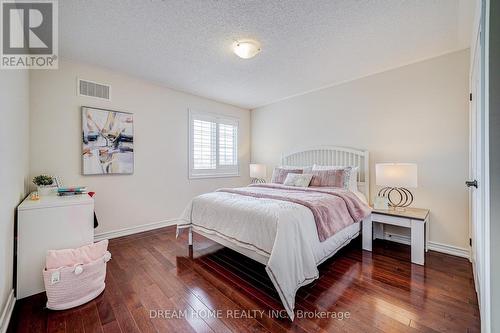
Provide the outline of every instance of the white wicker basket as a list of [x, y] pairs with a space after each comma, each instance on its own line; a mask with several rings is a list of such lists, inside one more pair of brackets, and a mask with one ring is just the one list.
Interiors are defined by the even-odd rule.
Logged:
[[111, 254], [107, 251], [104, 256], [90, 263], [81, 265], [76, 265], [73, 267], [64, 267], [56, 269], [44, 270], [43, 275], [48, 301], [47, 302], [47, 308], [54, 310], [62, 310], [72, 308], [88, 302], [98, 296], [105, 289], [106, 264], [111, 258]]

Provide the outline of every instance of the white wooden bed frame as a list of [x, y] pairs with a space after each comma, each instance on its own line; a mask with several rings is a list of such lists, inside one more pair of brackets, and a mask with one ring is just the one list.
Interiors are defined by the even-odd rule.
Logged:
[[329, 146], [321, 146], [319, 147], [312, 148], [305, 150], [298, 150], [287, 154], [283, 154], [281, 158], [281, 166], [311, 166], [314, 164], [325, 166], [346, 166], [357, 167], [359, 168], [358, 177], [358, 187], [369, 201], [369, 151], [341, 147]]
[[[329, 146], [321, 146], [302, 150], [298, 150], [282, 155], [281, 162], [281, 166], [312, 166], [313, 164], [327, 166], [350, 166], [359, 168], [358, 177], [358, 188], [365, 196], [368, 201], [370, 197], [369, 166], [369, 151], [343, 147]], [[199, 230], [194, 230], [189, 226], [188, 241], [188, 245], [192, 247], [193, 241], [193, 232], [197, 233], [203, 236], [265, 265], [267, 264], [268, 257], [248, 249], [239, 246], [213, 234], [208, 234]], [[362, 233], [372, 234], [371, 214], [362, 222]], [[363, 237], [363, 249], [371, 251], [371, 241], [372, 237]], [[335, 255], [338, 249], [330, 255]]]

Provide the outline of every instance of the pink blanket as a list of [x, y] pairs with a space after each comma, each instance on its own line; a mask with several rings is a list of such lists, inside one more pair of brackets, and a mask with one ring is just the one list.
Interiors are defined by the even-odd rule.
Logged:
[[258, 198], [265, 198], [291, 202], [302, 205], [310, 209], [314, 217], [320, 242], [324, 241], [339, 231], [352, 224], [360, 221], [371, 213], [371, 208], [364, 203], [354, 194], [347, 190], [339, 188], [300, 188], [276, 184], [254, 184], [244, 188], [232, 189], [226, 188], [220, 189], [217, 191], [231, 193]]

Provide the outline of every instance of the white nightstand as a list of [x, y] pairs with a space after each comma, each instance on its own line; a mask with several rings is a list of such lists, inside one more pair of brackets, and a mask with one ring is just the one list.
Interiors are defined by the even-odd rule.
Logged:
[[424, 265], [425, 259], [425, 253], [428, 249], [429, 219], [429, 209], [407, 208], [403, 211], [393, 210], [381, 210], [373, 209], [371, 222], [366, 222], [371, 225], [363, 225], [363, 250], [372, 251], [372, 240], [378, 238], [384, 239], [383, 225], [386, 224], [409, 228], [411, 229], [411, 262], [417, 264]]

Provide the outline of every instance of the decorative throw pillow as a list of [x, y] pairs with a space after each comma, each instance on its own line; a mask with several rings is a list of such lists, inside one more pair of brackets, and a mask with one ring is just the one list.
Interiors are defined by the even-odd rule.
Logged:
[[310, 183], [313, 176], [312, 174], [300, 174], [288, 173], [285, 180], [283, 184], [289, 186], [304, 187], [308, 187]]
[[313, 175], [310, 186], [331, 187], [336, 187], [348, 189], [349, 183], [349, 176], [350, 170], [346, 169], [332, 169], [328, 170], [314, 170], [310, 173]]
[[313, 171], [324, 170], [330, 170], [347, 169], [350, 171], [348, 177], [349, 178], [347, 187], [350, 191], [357, 192], [359, 191], [358, 186], [358, 181], [357, 183], [358, 177], [359, 167], [334, 166], [322, 166], [314, 164], [312, 168]]
[[274, 168], [271, 180], [271, 183], [274, 183], [283, 184], [286, 178], [286, 177], [289, 173], [298, 174], [302, 174], [304, 170], [300, 169], [294, 169], [278, 168]]

